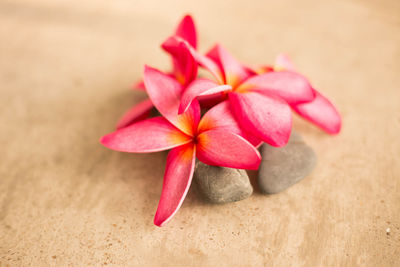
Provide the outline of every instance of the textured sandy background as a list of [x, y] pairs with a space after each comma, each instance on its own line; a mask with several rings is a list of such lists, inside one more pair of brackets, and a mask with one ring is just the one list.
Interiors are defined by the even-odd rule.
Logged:
[[[0, 266], [126, 265], [141, 266], [400, 266], [400, 5], [398, 1], [261, 1], [99, 1], [8, 0], [0, 3]], [[310, 77], [316, 86], [336, 103], [343, 116], [343, 131], [338, 137], [330, 137], [297, 118], [295, 128], [317, 152], [320, 161], [311, 176], [280, 195], [264, 196], [256, 189], [252, 197], [242, 202], [218, 206], [204, 203], [192, 189], [178, 214], [165, 228], [156, 228], [152, 222], [160, 193], [166, 153], [141, 155], [125, 154], [107, 150], [98, 144], [99, 137], [113, 129], [114, 123], [124, 110], [144, 97], [143, 93], [129, 91], [130, 84], [140, 77], [143, 63], [166, 69], [170, 63], [158, 47], [161, 41], [172, 31], [181, 15], [188, 11], [195, 15], [199, 30], [202, 52], [218, 39], [241, 60], [256, 64], [272, 61], [276, 52], [285, 51], [291, 54], [300, 69]]]

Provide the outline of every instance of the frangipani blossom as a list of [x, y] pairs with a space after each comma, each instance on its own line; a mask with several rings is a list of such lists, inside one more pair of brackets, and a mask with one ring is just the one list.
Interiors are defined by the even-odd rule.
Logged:
[[150, 67], [145, 67], [144, 76], [144, 81], [149, 97], [163, 117], [159, 117], [143, 120], [107, 135], [101, 139], [101, 143], [108, 148], [119, 151], [135, 153], [153, 152], [172, 149], [168, 154], [162, 191], [154, 222], [157, 226], [162, 226], [172, 218], [182, 204], [190, 186], [193, 175], [196, 157], [201, 161], [207, 164], [233, 168], [248, 169], [257, 169], [261, 158], [259, 152], [244, 138], [239, 135], [242, 131], [237, 125], [226, 103], [222, 103], [211, 109], [200, 119], [200, 107], [198, 101], [194, 99], [183, 114], [178, 115], [178, 110], [180, 103], [180, 98], [183, 88], [181, 84], [171, 77]]
[[[173, 46], [163, 45], [163, 47], [171, 56], [173, 66], [173, 70], [169, 75], [174, 78], [183, 85], [186, 86], [196, 78], [198, 69], [198, 65], [197, 63], [185, 42], [195, 49], [197, 46], [197, 35], [194, 21], [190, 15], [186, 15], [179, 24], [173, 36], [174, 36], [186, 41]], [[120, 129], [149, 116], [150, 112], [154, 107], [149, 99], [146, 99], [131, 108], [120, 118], [117, 124], [117, 129]], [[134, 85], [134, 89], [145, 90], [145, 86], [142, 80]]]
[[[316, 97], [311, 101], [303, 103], [295, 103], [291, 104], [292, 109], [298, 113], [301, 116], [314, 124], [319, 127], [323, 130], [330, 134], [339, 134], [341, 127], [341, 117], [338, 111], [332, 103], [324, 96], [313, 87], [313, 91]], [[289, 57], [283, 54], [277, 56], [273, 70], [278, 71], [287, 70], [291, 71], [296, 72], [295, 66], [289, 58]], [[264, 71], [268, 71], [268, 69], [263, 67]]]
[[[285, 145], [288, 141], [291, 132], [292, 120], [290, 106], [287, 104], [299, 104], [313, 100], [315, 96], [311, 87], [306, 78], [299, 74], [291, 71], [271, 72], [257, 75], [241, 64], [234, 58], [220, 45], [216, 45], [205, 57], [201, 55], [192, 49], [191, 50], [198, 63], [210, 71], [215, 77], [217, 81], [212, 81], [204, 79], [193, 81], [182, 94], [179, 112], [184, 112], [196, 97], [210, 95], [221, 92], [226, 95], [235, 116], [238, 122], [243, 129], [257, 138], [271, 145], [279, 147]], [[228, 85], [230, 88], [224, 88], [220, 85]]]
[[[105, 146], [116, 151], [135, 153], [144, 153], [170, 150], [167, 157], [162, 192], [153, 223], [161, 227], [174, 216], [182, 204], [192, 181], [196, 158], [206, 164], [217, 166], [242, 169], [258, 169], [262, 157], [256, 148], [263, 142], [279, 147], [288, 143], [292, 125], [291, 109], [329, 133], [334, 134], [340, 132], [341, 122], [340, 115], [331, 102], [314, 89], [306, 78], [296, 71], [290, 59], [282, 54], [278, 56], [274, 66], [264, 66], [254, 70], [239, 62], [220, 45], [216, 45], [205, 56], [197, 51], [197, 34], [193, 20], [188, 14], [180, 22], [174, 34], [160, 45], [171, 57], [173, 69], [169, 73], [164, 73], [145, 65], [144, 79], [138, 86], [147, 92], [148, 98], [128, 110], [117, 124], [117, 130], [103, 137], [100, 142]], [[205, 68], [212, 75], [211, 79], [198, 77], [198, 66]], [[151, 111], [156, 109], [162, 115], [148, 119]], [[211, 108], [201, 116], [200, 102], [203, 109]]]

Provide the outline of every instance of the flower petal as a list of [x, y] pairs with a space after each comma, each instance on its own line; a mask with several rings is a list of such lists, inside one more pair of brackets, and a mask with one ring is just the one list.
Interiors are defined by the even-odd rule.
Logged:
[[207, 56], [216, 62], [220, 67], [224, 74], [225, 78], [225, 82], [233, 87], [237, 85], [249, 76], [249, 73], [246, 68], [239, 62], [225, 49], [220, 45], [218, 44], [210, 50], [207, 54]]
[[191, 46], [196, 49], [197, 45], [197, 37], [196, 28], [193, 19], [190, 15], [186, 15], [181, 21], [176, 30], [175, 34], [180, 37], [187, 41]]
[[163, 226], [172, 218], [181, 206], [190, 186], [193, 175], [195, 163], [195, 146], [191, 143], [173, 149], [169, 152], [165, 171], [162, 192], [154, 220], [154, 224], [158, 226]]
[[240, 92], [245, 92], [250, 90], [255, 91], [262, 93], [266, 92], [269, 95], [274, 94], [280, 97], [290, 104], [293, 104], [311, 101], [315, 97], [311, 86], [307, 79], [303, 76], [297, 73], [288, 71], [281, 71], [277, 72], [270, 72], [263, 74], [253, 76], [248, 79], [236, 89]]
[[224, 84], [224, 75], [222, 70], [213, 60], [208, 57], [201, 54], [195, 51], [191, 50], [192, 53], [198, 64], [210, 72], [216, 79], [219, 84]]
[[208, 79], [200, 78], [187, 85], [189, 86], [184, 90], [184, 91], [181, 98], [181, 101], [179, 109], [179, 114], [180, 114], [187, 110], [187, 109], [194, 99], [198, 96], [212, 95], [221, 92], [227, 91], [232, 89], [232, 87], [228, 85], [220, 85], [215, 82]]
[[218, 65], [211, 59], [207, 57], [196, 51], [196, 49], [192, 46], [185, 40], [182, 38], [178, 36], [171, 36], [162, 44], [162, 48], [167, 51], [171, 48], [169, 47], [175, 47], [179, 45], [179, 43], [185, 43], [194, 58], [198, 64], [209, 71], [216, 79], [220, 84], [224, 84], [224, 77], [222, 71]]
[[144, 80], [147, 92], [154, 105], [161, 114], [170, 122], [186, 134], [193, 135], [197, 129], [197, 126], [200, 119], [200, 107], [197, 100], [193, 101], [189, 108], [185, 113], [178, 115], [182, 90], [182, 86], [174, 79], [163, 73], [157, 70], [147, 66], [145, 66], [144, 75]]
[[246, 71], [249, 75], [250, 76], [260, 74], [256, 72], [258, 71], [251, 66], [244, 63], [241, 63], [242, 66]]
[[186, 135], [180, 131], [165, 119], [162, 116], [153, 118], [138, 122], [109, 134], [102, 137], [100, 141], [104, 146], [113, 150], [125, 152], [138, 153], [155, 152], [169, 149], [191, 142], [192, 138]]
[[261, 159], [260, 154], [257, 149], [241, 136], [225, 130], [210, 130], [201, 133], [197, 138], [197, 155], [198, 159], [207, 164], [212, 165], [232, 168], [247, 169], [258, 169]]
[[292, 105], [292, 108], [300, 115], [311, 122], [318, 126], [322, 129], [328, 133], [332, 134], [336, 134], [340, 132], [341, 126], [341, 117], [339, 113], [332, 103], [318, 91], [314, 90], [316, 96], [314, 100], [310, 102], [296, 105]]
[[256, 74], [263, 74], [269, 72], [274, 71], [274, 67], [269, 65], [264, 65], [256, 67], [256, 69], [254, 70]]
[[228, 131], [234, 133], [243, 137], [256, 147], [261, 143], [261, 140], [250, 134], [240, 127], [235, 118], [231, 110], [230, 103], [229, 101], [223, 101], [212, 108], [205, 113], [201, 119], [199, 124], [198, 131], [199, 133], [204, 132], [210, 130], [223, 130]]
[[136, 90], [145, 91], [145, 86], [143, 80], [139, 80], [141, 81], [138, 81], [132, 85], [132, 89]]
[[175, 38], [169, 38], [162, 44], [162, 48], [170, 54], [172, 58], [174, 68], [173, 75], [182, 85], [186, 85], [192, 81], [197, 77], [198, 65], [197, 61], [194, 58], [188, 44], [183, 41], [179, 41]]
[[137, 121], [142, 120], [148, 117], [150, 114], [151, 109], [154, 107], [153, 104], [150, 99], [146, 99], [129, 109], [120, 119], [117, 124], [116, 128], [118, 129], [123, 128], [132, 124]]
[[245, 93], [230, 93], [229, 98], [231, 102], [231, 106], [234, 114], [241, 127], [263, 141], [273, 146], [284, 146], [288, 141], [291, 132], [292, 122], [291, 111], [287, 103], [278, 97], [271, 95], [270, 96], [262, 95], [256, 92], [249, 92]]
[[226, 95], [223, 91], [222, 93], [218, 93], [210, 95], [206, 95], [197, 97], [197, 99], [199, 102], [202, 108], [207, 109], [207, 110], [224, 101], [227, 99], [227, 93]]
[[284, 54], [279, 54], [276, 58], [274, 67], [275, 71], [281, 70], [296, 71], [296, 69], [294, 65], [288, 56]]

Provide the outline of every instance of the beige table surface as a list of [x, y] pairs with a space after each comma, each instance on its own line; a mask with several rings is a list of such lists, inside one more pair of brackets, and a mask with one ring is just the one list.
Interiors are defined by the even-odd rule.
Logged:
[[[100, 265], [158, 266], [400, 266], [400, 3], [396, 1], [262, 1], [148, 1], [96, 1], [8, 0], [0, 3], [0, 266], [77, 266]], [[253, 64], [271, 62], [277, 53], [283, 51], [289, 53], [302, 71], [312, 78], [314, 84], [337, 104], [343, 116], [343, 130], [339, 136], [331, 137], [297, 118], [294, 127], [317, 152], [319, 159], [317, 167], [309, 177], [281, 194], [269, 196], [262, 195], [257, 188], [250, 198], [240, 202], [223, 205], [211, 205], [203, 202], [193, 187], [181, 209], [170, 223], [162, 228], [155, 227], [152, 221], [160, 194], [166, 153], [138, 155], [113, 152], [99, 145], [98, 138], [113, 129], [115, 121], [129, 106], [144, 98], [144, 93], [129, 91], [130, 84], [139, 78], [144, 63], [164, 69], [169, 67], [169, 60], [159, 48], [160, 42], [169, 35], [182, 15], [188, 11], [194, 15], [200, 32], [201, 48], [203, 52], [216, 41], [220, 41], [241, 60]]]

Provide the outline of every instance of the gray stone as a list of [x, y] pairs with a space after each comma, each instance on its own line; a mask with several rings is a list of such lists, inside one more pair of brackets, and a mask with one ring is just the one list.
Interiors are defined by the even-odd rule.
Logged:
[[225, 203], [238, 201], [249, 197], [252, 193], [253, 189], [250, 183], [249, 178], [245, 170], [221, 167], [211, 166], [198, 161], [196, 164], [196, 168], [194, 174], [194, 180], [196, 183], [200, 192], [207, 201], [214, 203]]
[[309, 175], [316, 165], [317, 158], [313, 149], [307, 145], [305, 143], [299, 134], [292, 132], [289, 142], [286, 146], [279, 148], [273, 147], [267, 144], [263, 144], [261, 148], [262, 161], [259, 168], [258, 181], [260, 188], [263, 193], [271, 194], [278, 193], [288, 188], [307, 176]]

